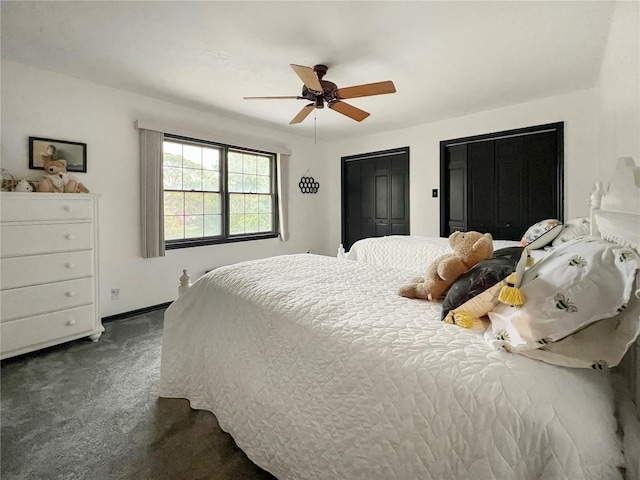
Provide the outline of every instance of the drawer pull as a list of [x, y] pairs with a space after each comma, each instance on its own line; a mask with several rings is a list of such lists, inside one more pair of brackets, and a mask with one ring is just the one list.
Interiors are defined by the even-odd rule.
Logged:
[[73, 326], [77, 323], [76, 322], [75, 320], [70, 320], [66, 322], [66, 325], [69, 326]]
[[75, 264], [70, 262], [68, 263], [66, 263], [65, 267], [69, 269], [71, 269], [75, 268]]
[[71, 206], [67, 205], [65, 205], [64, 208], [65, 211], [68, 212], [72, 212], [73, 210], [73, 208]]
[[74, 240], [75, 238], [76, 237], [72, 234], [67, 234], [66, 233], [65, 238], [69, 240]]
[[70, 297], [74, 297], [76, 294], [76, 292], [74, 291], [70, 291], [66, 293], [66, 296]]

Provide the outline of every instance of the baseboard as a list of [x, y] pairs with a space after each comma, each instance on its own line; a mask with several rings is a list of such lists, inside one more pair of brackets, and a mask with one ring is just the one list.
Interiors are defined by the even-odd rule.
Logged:
[[158, 310], [167, 308], [172, 302], [164, 303], [139, 309], [132, 311], [122, 313], [105, 317], [101, 319], [103, 323], [135, 316], [147, 313]]

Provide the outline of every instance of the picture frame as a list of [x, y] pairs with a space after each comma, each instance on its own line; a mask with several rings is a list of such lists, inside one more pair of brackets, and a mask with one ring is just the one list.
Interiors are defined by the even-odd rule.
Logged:
[[87, 144], [85, 143], [37, 137], [29, 137], [29, 169], [44, 170], [44, 159], [48, 157], [55, 159], [63, 159], [67, 161], [66, 171], [87, 173]]

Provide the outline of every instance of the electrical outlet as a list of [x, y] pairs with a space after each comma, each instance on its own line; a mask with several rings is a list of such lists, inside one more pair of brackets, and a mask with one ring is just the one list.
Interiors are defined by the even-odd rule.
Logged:
[[112, 288], [111, 291], [111, 299], [114, 300], [119, 300], [120, 298], [120, 289], [118, 288]]
[[438, 197], [438, 189], [432, 189], [432, 197], [434, 198]]

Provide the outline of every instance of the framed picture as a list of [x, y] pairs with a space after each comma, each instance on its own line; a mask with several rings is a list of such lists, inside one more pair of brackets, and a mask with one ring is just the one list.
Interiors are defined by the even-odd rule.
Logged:
[[64, 159], [67, 163], [66, 169], [70, 172], [87, 172], [87, 157], [86, 159], [87, 144], [83, 143], [35, 137], [29, 137], [29, 169], [44, 169], [44, 163], [45, 159], [51, 158], [55, 160]]

